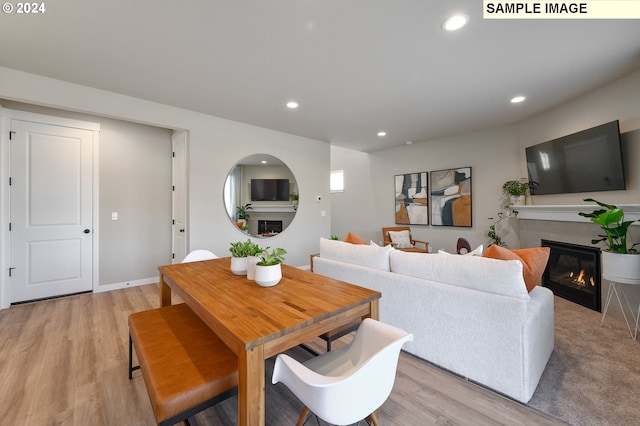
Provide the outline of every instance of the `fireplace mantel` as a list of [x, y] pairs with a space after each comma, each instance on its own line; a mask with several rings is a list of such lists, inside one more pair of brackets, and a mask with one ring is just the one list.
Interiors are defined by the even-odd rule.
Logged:
[[[580, 212], [589, 212], [594, 210], [597, 205], [593, 204], [587, 205], [533, 205], [513, 206], [514, 210], [518, 211], [518, 219], [557, 221], [578, 222], [589, 222], [589, 219], [583, 217], [578, 214]], [[625, 214], [625, 220], [640, 220], [640, 204], [615, 204], [624, 210]], [[640, 221], [633, 224], [640, 225]]]

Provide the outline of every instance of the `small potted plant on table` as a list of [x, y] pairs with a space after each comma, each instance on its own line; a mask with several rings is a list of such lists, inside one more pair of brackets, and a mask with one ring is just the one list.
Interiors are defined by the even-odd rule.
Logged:
[[282, 248], [275, 248], [271, 249], [267, 248], [257, 255], [259, 260], [256, 265], [255, 278], [256, 283], [264, 287], [274, 286], [279, 283], [282, 277], [281, 265], [284, 260], [284, 256], [287, 252]]
[[259, 252], [259, 247], [249, 239], [249, 240], [236, 242], [231, 244], [229, 249], [232, 255], [230, 268], [233, 273], [237, 275], [247, 275], [247, 258], [255, 253]]

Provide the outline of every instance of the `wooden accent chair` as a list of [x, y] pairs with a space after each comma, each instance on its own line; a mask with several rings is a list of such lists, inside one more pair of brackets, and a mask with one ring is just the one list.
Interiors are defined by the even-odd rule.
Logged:
[[[428, 253], [428, 242], [419, 240], [414, 240], [411, 235], [410, 226], [396, 226], [394, 227], [383, 227], [382, 230], [383, 241], [384, 245], [391, 245], [400, 250], [411, 252], [417, 252]], [[412, 247], [408, 247], [404, 248], [398, 247], [396, 243], [392, 242], [391, 238], [389, 235], [390, 231], [396, 232], [401, 231], [409, 231], [409, 237], [410, 243]]]

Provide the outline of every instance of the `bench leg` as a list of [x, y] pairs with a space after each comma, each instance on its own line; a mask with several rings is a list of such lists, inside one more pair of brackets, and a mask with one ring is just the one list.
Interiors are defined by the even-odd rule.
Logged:
[[129, 380], [133, 379], [133, 371], [140, 369], [139, 365], [134, 367], [132, 366], [133, 362], [133, 346], [131, 337], [129, 334], [129, 361], [128, 365], [129, 369]]

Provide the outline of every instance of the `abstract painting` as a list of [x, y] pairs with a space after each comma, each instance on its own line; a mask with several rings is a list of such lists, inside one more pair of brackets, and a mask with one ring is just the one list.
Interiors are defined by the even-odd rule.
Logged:
[[472, 204], [471, 167], [458, 168], [434, 171], [431, 172], [431, 225], [442, 226], [472, 227]]
[[428, 190], [428, 172], [420, 172], [406, 174], [396, 175], [394, 179], [395, 185], [395, 219], [396, 224], [409, 225], [429, 225]]

